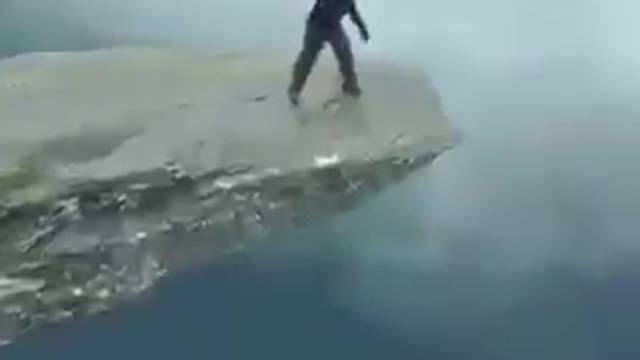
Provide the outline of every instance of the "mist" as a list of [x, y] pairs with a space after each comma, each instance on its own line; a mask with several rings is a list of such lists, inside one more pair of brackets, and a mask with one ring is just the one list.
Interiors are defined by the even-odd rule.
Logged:
[[[422, 353], [442, 358], [533, 359], [635, 359], [640, 351], [632, 335], [639, 333], [640, 271], [640, 169], [636, 157], [640, 134], [640, 46], [635, 39], [640, 30], [636, 17], [640, 5], [630, 0], [539, 1], [525, 0], [454, 1], [410, 0], [396, 1], [362, 0], [359, 6], [371, 30], [372, 43], [363, 45], [353, 38], [357, 58], [378, 57], [422, 67], [442, 97], [444, 110], [465, 136], [461, 145], [438, 160], [432, 169], [387, 192], [364, 209], [308, 230], [302, 245], [336, 259], [337, 274], [332, 279], [333, 298], [356, 318]], [[275, 52], [291, 54], [292, 60], [301, 42], [304, 17], [312, 1], [274, 0], [269, 1], [51, 0], [46, 5], [36, 0], [4, 0], [0, 5], [0, 55], [7, 56], [26, 51], [82, 49], [127, 44], [159, 44], [221, 52]], [[289, 244], [300, 242], [298, 233], [285, 240]], [[280, 253], [283, 249], [262, 250]]]

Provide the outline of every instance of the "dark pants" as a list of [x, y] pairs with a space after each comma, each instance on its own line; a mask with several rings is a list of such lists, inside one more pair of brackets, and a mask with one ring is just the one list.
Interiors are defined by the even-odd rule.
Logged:
[[292, 80], [289, 89], [290, 92], [299, 93], [302, 89], [310, 73], [313, 66], [316, 62], [320, 52], [327, 41], [330, 44], [338, 62], [343, 79], [343, 90], [352, 92], [359, 90], [358, 85], [358, 81], [354, 67], [354, 60], [350, 41], [346, 33], [341, 25], [336, 26], [335, 28], [325, 29], [308, 22], [306, 28], [304, 39], [303, 47], [298, 56], [293, 68]]

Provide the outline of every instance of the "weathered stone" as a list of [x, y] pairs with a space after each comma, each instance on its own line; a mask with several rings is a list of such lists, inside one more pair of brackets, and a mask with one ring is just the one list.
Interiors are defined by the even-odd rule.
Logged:
[[[382, 63], [364, 62], [360, 68], [364, 93], [360, 100], [345, 100], [327, 112], [324, 104], [339, 88], [334, 69], [322, 61], [310, 81], [301, 108], [291, 109], [284, 94], [290, 70], [289, 61], [259, 57], [220, 57], [161, 49], [117, 49], [79, 53], [31, 54], [0, 62], [0, 83], [20, 83], [21, 87], [0, 87], [0, 170], [22, 164], [27, 157], [40, 174], [48, 194], [35, 200], [15, 198], [0, 208], [0, 319], [7, 323], [0, 327], [0, 342], [4, 343], [37, 326], [104, 311], [152, 287], [161, 278], [185, 266], [238, 250], [276, 230], [298, 226], [357, 207], [365, 199], [430, 163], [452, 145], [452, 134], [435, 93], [421, 73]], [[100, 139], [98, 148], [91, 148], [93, 138]]]

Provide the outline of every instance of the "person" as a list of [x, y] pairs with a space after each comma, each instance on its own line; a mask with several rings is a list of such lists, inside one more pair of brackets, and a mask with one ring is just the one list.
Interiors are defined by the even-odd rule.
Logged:
[[367, 27], [361, 16], [354, 0], [316, 0], [316, 1], [307, 18], [302, 50], [300, 51], [294, 64], [291, 82], [288, 91], [289, 100], [294, 105], [298, 105], [300, 93], [325, 43], [329, 43], [338, 61], [340, 71], [343, 79], [342, 88], [343, 92], [354, 97], [359, 97], [361, 93], [355, 68], [353, 55], [349, 38], [343, 27], [341, 22], [344, 16], [348, 14], [351, 20], [358, 28], [361, 37], [364, 42], [369, 42], [370, 36]]

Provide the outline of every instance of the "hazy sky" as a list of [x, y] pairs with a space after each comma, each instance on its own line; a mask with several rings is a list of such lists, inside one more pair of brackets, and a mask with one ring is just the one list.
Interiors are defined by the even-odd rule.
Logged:
[[[360, 7], [371, 26], [375, 41], [371, 45], [372, 51], [397, 51], [419, 54], [441, 50], [479, 57], [486, 57], [595, 54], [607, 51], [637, 56], [637, 48], [631, 40], [639, 26], [635, 24], [632, 14], [638, 10], [638, 5], [630, 0], [567, 0], [563, 1], [491, 0], [479, 2], [468, 0], [439, 1], [429, 0], [403, 0], [393, 3], [381, 0], [361, 0]], [[53, 0], [44, 5], [38, 0], [5, 0], [0, 11], [4, 25], [9, 21], [14, 24], [10, 28], [37, 38], [81, 35], [82, 31], [70, 31], [81, 29], [108, 38], [131, 39], [143, 38], [218, 48], [236, 48], [245, 49], [257, 46], [276, 48], [297, 44], [304, 14], [311, 5], [311, 0], [273, 0], [266, 2], [243, 0], [232, 1], [192, 0], [174, 1], [164, 0]]]

